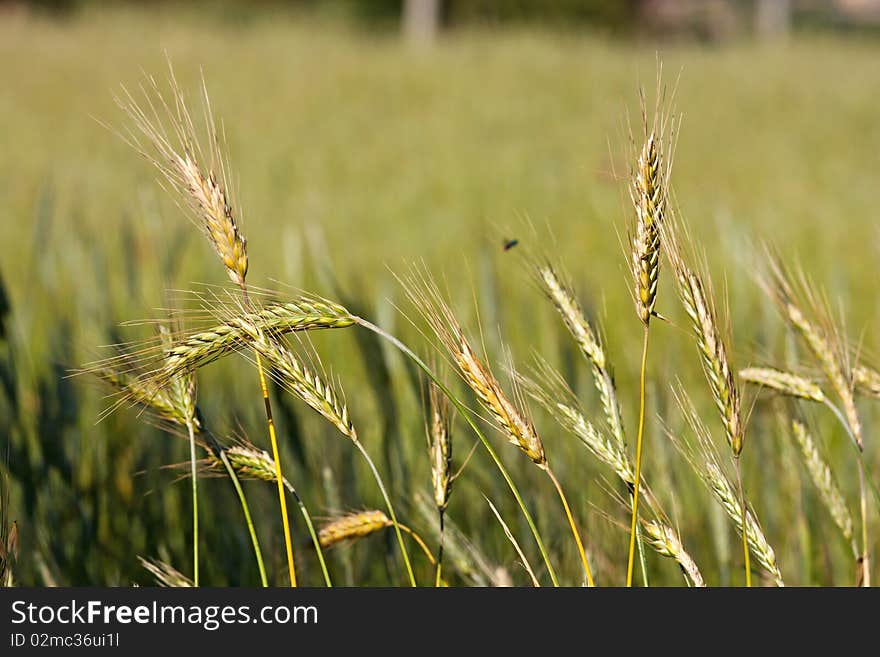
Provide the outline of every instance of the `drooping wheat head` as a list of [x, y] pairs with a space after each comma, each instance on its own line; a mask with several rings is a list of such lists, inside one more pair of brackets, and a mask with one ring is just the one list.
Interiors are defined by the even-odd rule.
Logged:
[[798, 446], [803, 462], [822, 501], [856, 558], [860, 555], [854, 535], [854, 525], [852, 516], [828, 462], [822, 454], [803, 421], [794, 417], [791, 421], [792, 435]]
[[782, 371], [772, 368], [747, 368], [739, 371], [739, 377], [747, 383], [772, 389], [789, 396], [822, 403], [825, 401], [825, 396], [820, 387], [813, 381], [794, 373]]
[[[567, 430], [580, 439], [597, 459], [611, 469], [631, 491], [635, 484], [634, 467], [626, 451], [588, 421], [579, 408], [577, 397], [557, 371], [545, 361], [539, 359], [536, 368], [537, 381], [521, 376], [520, 381], [525, 391], [537, 401]], [[695, 586], [704, 586], [702, 575], [692, 557], [686, 552], [677, 535], [661, 518], [665, 518], [665, 514], [643, 478], [640, 482], [643, 496], [648, 506], [658, 519], [651, 521], [655, 535], [648, 543], [658, 554], [675, 559], [686, 570]], [[643, 529], [648, 521], [642, 521]]]
[[774, 302], [785, 320], [802, 339], [815, 359], [841, 403], [849, 427], [860, 449], [862, 448], [862, 430], [861, 421], [856, 407], [854, 389], [854, 374], [851, 370], [848, 352], [842, 332], [832, 319], [827, 304], [802, 273], [800, 280], [800, 288], [815, 319], [810, 319], [799, 303], [798, 296], [781, 261], [768, 251], [770, 277], [758, 280], [764, 290]]
[[740, 501], [745, 498], [722, 468], [718, 454], [713, 444], [709, 433], [684, 389], [680, 388], [675, 394], [678, 403], [696, 439], [696, 444], [686, 440], [680, 440], [670, 434], [670, 438], [704, 483], [740, 533], [745, 535], [748, 546], [760, 565], [773, 577], [777, 586], [785, 586], [776, 558], [775, 554], [753, 512], [745, 501], [745, 508]]
[[419, 282], [413, 280], [406, 287], [407, 294], [429, 325], [452, 359], [465, 383], [469, 386], [492, 419], [512, 444], [518, 448], [539, 467], [546, 468], [546, 459], [543, 443], [527, 413], [521, 410], [510, 400], [489, 368], [475, 353], [458, 321], [442, 297], [434, 282], [423, 279]]
[[524, 390], [541, 405], [566, 429], [579, 438], [596, 458], [614, 471], [619, 478], [630, 487], [634, 485], [635, 477], [633, 465], [624, 448], [588, 420], [579, 409], [579, 401], [559, 373], [543, 359], [537, 361], [535, 369], [536, 381], [520, 375], [520, 382]]
[[862, 394], [872, 397], [876, 399], [880, 399], [880, 372], [864, 365], [858, 365], [853, 368], [853, 377], [856, 390]]
[[321, 527], [318, 533], [319, 541], [322, 548], [329, 548], [348, 541], [353, 541], [368, 536], [392, 525], [392, 522], [385, 513], [379, 510], [366, 510], [342, 515], [332, 520]]
[[676, 278], [678, 292], [691, 324], [701, 358], [701, 363], [724, 427], [729, 444], [735, 457], [740, 455], [743, 445], [745, 427], [741, 415], [740, 393], [736, 385], [728, 357], [728, 350], [724, 335], [719, 326], [710, 282], [707, 275], [701, 274], [687, 264], [678, 232], [687, 230], [684, 225], [667, 222], [663, 230], [666, 252]]
[[537, 277], [544, 291], [553, 303], [567, 328], [575, 340], [580, 350], [591, 365], [595, 385], [598, 391], [605, 416], [613, 437], [620, 446], [625, 448], [626, 442], [621, 413], [614, 381], [602, 341], [587, 319], [580, 305], [569, 286], [565, 285], [550, 264], [536, 265]]

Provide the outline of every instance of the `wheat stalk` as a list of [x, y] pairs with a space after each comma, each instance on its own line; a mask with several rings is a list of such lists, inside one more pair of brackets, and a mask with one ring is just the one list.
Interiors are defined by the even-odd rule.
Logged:
[[854, 526], [852, 517], [843, 495], [838, 486], [830, 466], [823, 456], [803, 422], [795, 417], [791, 422], [792, 433], [810, 477], [819, 494], [820, 498], [843, 536], [853, 551], [854, 556], [858, 559], [858, 547], [854, 538]]
[[819, 386], [814, 382], [799, 375], [770, 368], [747, 368], [739, 371], [739, 378], [748, 383], [769, 388], [790, 396], [822, 403], [826, 401], [826, 397]]
[[[247, 243], [239, 227], [229, 194], [228, 165], [221, 149], [218, 129], [214, 119], [204, 80], [202, 86], [202, 96], [205, 124], [209, 137], [206, 156], [201, 144], [187, 104], [169, 62], [169, 73], [172, 101], [167, 101], [152, 78], [148, 80], [149, 90], [142, 88], [145, 110], [126, 89], [116, 102], [128, 114], [134, 125], [128, 132], [128, 143], [154, 164], [166, 182], [183, 201], [195, 223], [206, 236], [223, 264], [229, 278], [240, 288], [246, 310], [252, 310], [246, 280], [248, 269]], [[290, 585], [297, 586], [290, 527], [274, 421], [263, 369], [257, 353], [256, 360], [270, 441], [277, 470], [278, 496], [283, 528]], [[151, 152], [140, 143], [142, 137], [151, 147]]]

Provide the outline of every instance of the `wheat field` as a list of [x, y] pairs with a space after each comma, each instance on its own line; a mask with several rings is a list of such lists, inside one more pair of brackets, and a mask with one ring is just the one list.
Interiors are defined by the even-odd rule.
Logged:
[[[213, 585], [289, 585], [292, 559], [300, 585], [581, 585], [745, 585], [748, 555], [751, 585], [854, 585], [862, 581], [861, 554], [878, 555], [878, 421], [877, 203], [877, 40], [800, 35], [785, 44], [634, 44], [593, 35], [522, 29], [456, 31], [428, 50], [411, 51], [394, 36], [314, 19], [274, 18], [237, 25], [200, 14], [115, 10], [58, 21], [13, 13], [0, 19], [0, 214], [4, 226], [0, 263], [0, 511], [4, 583], [38, 585], [192, 584], [194, 577], [191, 450], [197, 455], [199, 583]], [[168, 169], [172, 156], [137, 130], [144, 98], [170, 98], [168, 61], [203, 138], [202, 82], [211, 101], [224, 167], [209, 149], [190, 169]], [[660, 52], [670, 123], [655, 155], [648, 145]], [[266, 426], [260, 379], [265, 379], [277, 437], [277, 459]], [[162, 171], [125, 143], [134, 133]], [[641, 125], [639, 89], [645, 90], [649, 129]], [[632, 524], [633, 491], [639, 491], [639, 523]], [[640, 391], [643, 336], [650, 336]]]

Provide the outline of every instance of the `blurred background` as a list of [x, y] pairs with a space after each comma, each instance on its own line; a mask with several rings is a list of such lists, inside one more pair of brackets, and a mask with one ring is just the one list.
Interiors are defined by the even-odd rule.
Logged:
[[[189, 448], [124, 408], [99, 422], [107, 391], [68, 370], [112, 351], [99, 346], [150, 338], [150, 327], [120, 325], [127, 320], [161, 317], [175, 291], [224, 282], [225, 275], [204, 240], [155, 181], [155, 171], [113, 133], [129, 124], [112, 99], [124, 87], [136, 90], [147, 74], [164, 80], [169, 58], [185, 92], [196, 98], [203, 77], [228, 139], [253, 285], [302, 288], [342, 301], [428, 352], [395, 276], [423, 261], [448, 291], [452, 305], [501, 373], [505, 348], [524, 370], [536, 351], [561, 368], [593, 417], [600, 413], [588, 372], [556, 315], [531, 280], [525, 256], [547, 256], [566, 271], [590, 317], [604, 328], [630, 434], [634, 440], [641, 327], [631, 307], [623, 237], [631, 214], [625, 177], [629, 166], [628, 126], [637, 119], [639, 84], [653, 97], [658, 53], [683, 118], [672, 177], [676, 201], [706, 253], [716, 289], [728, 297], [736, 365], [810, 366], [751, 277], [765, 241], [817, 281], [845, 317], [849, 339], [875, 365], [877, 309], [880, 0], [219, 0], [215, 2], [104, 2], [84, 0], [2, 1], [0, 7], [0, 438], [4, 524], [16, 520], [20, 537], [15, 579], [24, 585], [150, 583], [137, 556], [163, 558], [190, 574], [190, 487], [170, 465], [184, 462]], [[722, 435], [670, 281], [664, 277], [658, 307], [674, 324], [658, 326], [649, 371], [649, 460], [645, 468], [710, 584], [737, 583], [741, 567], [736, 535], [662, 432], [682, 429], [670, 386], [681, 379], [722, 443]], [[344, 390], [360, 433], [391, 486], [404, 520], [431, 536], [430, 522], [412, 501], [430, 487], [420, 397], [398, 355], [352, 330], [315, 336], [315, 347]], [[775, 418], [774, 401], [763, 395], [755, 404], [745, 462], [747, 487], [790, 584], [852, 583], [852, 563], [792, 453], [791, 438]], [[277, 395], [286, 470], [315, 516], [382, 505], [377, 490], [347, 443], [288, 395]], [[601, 582], [620, 582], [625, 561], [628, 513], [609, 493], [618, 487], [584, 449], [535, 408], [536, 421], [590, 543]], [[480, 494], [493, 499], [537, 565], [536, 550], [505, 487], [480, 449], [453, 493], [448, 517], [518, 584], [528, 581]], [[256, 584], [256, 569], [228, 482], [218, 478], [203, 482], [203, 581], [218, 585]], [[235, 356], [200, 372], [200, 406], [218, 433], [244, 435], [266, 448], [255, 370]], [[500, 450], [528, 499], [567, 580], [576, 581], [578, 562], [552, 490], [534, 468], [496, 435]], [[340, 583], [401, 583], [392, 543], [377, 539], [334, 551], [331, 566]], [[273, 487], [252, 481], [247, 486], [274, 582], [284, 582], [284, 557]], [[808, 416], [831, 457], [855, 514], [856, 480], [844, 436], [825, 413]], [[675, 567], [651, 555], [652, 581], [680, 585]], [[296, 519], [305, 582], [321, 582]], [[870, 437], [878, 414], [864, 405], [869, 462], [877, 465], [878, 451]], [[473, 439], [457, 425], [456, 461], [461, 464]]]

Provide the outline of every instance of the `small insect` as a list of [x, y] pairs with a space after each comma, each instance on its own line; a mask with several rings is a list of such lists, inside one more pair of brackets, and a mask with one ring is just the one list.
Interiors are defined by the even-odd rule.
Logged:
[[505, 239], [503, 243], [503, 249], [505, 252], [510, 250], [515, 247], [519, 244], [519, 239]]

